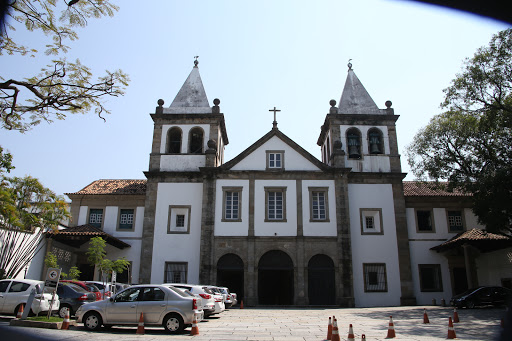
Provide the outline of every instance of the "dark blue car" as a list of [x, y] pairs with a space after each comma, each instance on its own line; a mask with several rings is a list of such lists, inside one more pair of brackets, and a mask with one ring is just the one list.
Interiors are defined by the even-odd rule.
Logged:
[[86, 290], [80, 286], [72, 283], [64, 282], [59, 282], [57, 289], [57, 293], [59, 296], [60, 302], [59, 315], [61, 318], [65, 318], [66, 312], [66, 308], [69, 309], [70, 316], [74, 315], [77, 309], [83, 304], [96, 301], [96, 297], [95, 293]]
[[464, 307], [469, 308], [473, 308], [479, 306], [498, 306], [507, 304], [512, 297], [512, 290], [503, 287], [487, 286], [482, 286], [476, 288], [470, 289], [464, 292], [453, 297], [450, 302], [452, 306], [460, 308]]

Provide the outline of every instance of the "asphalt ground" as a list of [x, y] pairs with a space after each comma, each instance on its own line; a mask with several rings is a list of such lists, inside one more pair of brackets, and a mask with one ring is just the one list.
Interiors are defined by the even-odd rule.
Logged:
[[[51, 340], [81, 341], [110, 340], [130, 341], [135, 340], [190, 340], [199, 341], [210, 340], [214, 341], [231, 340], [280, 340], [293, 341], [326, 340], [329, 316], [336, 316], [341, 341], [348, 339], [349, 324], [352, 324], [355, 340], [360, 341], [364, 333], [366, 340], [386, 340], [391, 315], [397, 340], [421, 341], [426, 340], [447, 340], [449, 317], [453, 317], [453, 307], [423, 307], [356, 308], [352, 309], [340, 308], [289, 308], [285, 309], [271, 308], [247, 308], [243, 309], [233, 308], [198, 323], [199, 335], [190, 336], [190, 327], [181, 335], [169, 335], [163, 328], [145, 327], [145, 335], [136, 335], [137, 327], [114, 327], [96, 332], [89, 332], [81, 325], [65, 330], [57, 330], [9, 326], [10, 318], [0, 318], [0, 341]], [[502, 322], [507, 312], [505, 308], [478, 308], [457, 310], [460, 322], [453, 324], [457, 340], [500, 340], [500, 336], [503, 331]], [[424, 324], [424, 308], [425, 308], [430, 323]], [[505, 319], [504, 323], [508, 331], [509, 323]]]

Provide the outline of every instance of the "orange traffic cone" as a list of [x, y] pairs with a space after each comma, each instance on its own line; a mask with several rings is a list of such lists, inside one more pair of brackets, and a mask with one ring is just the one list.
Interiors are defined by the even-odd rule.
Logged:
[[240, 309], [244, 309], [243, 300], [241, 300], [240, 307]]
[[395, 338], [396, 336], [392, 316], [390, 316], [388, 331], [386, 339], [387, 338]]
[[366, 340], [365, 334], [362, 334], [362, 336], [361, 340], [364, 341]]
[[341, 341], [340, 338], [338, 329], [337, 322], [336, 318], [333, 318], [333, 322], [332, 333], [331, 341]]
[[426, 311], [426, 308], [424, 308], [423, 322], [424, 324], [428, 324], [429, 323], [429, 319]]
[[331, 340], [332, 336], [332, 322], [331, 317], [329, 317], [328, 328], [326, 340]]
[[144, 323], [143, 313], [141, 312], [139, 321], [138, 326], [136, 333], [137, 334], [143, 335], [145, 334]]
[[355, 336], [354, 336], [352, 324], [350, 324], [349, 327], [349, 331], [347, 339], [347, 341], [355, 341]]
[[199, 335], [199, 330], [197, 324], [197, 319], [195, 315], [194, 316], [194, 317], [191, 330], [190, 335]]
[[66, 312], [65, 317], [61, 326], [61, 330], [68, 330], [69, 328], [70, 323], [69, 308], [66, 308]]
[[449, 317], [449, 321], [448, 334], [447, 339], [454, 339], [456, 338], [456, 334], [453, 326], [452, 319], [453, 318]]
[[17, 317], [19, 319], [21, 319], [23, 314], [24, 308], [24, 304], [21, 304], [18, 310], [16, 318]]
[[454, 308], [453, 321], [455, 323], [461, 322], [459, 320], [458, 311], [457, 313], [457, 308]]

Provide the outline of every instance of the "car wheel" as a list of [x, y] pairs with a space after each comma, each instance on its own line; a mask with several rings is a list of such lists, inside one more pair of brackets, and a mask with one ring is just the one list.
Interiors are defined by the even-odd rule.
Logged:
[[58, 313], [59, 317], [64, 319], [66, 317], [66, 313], [68, 309], [69, 311], [69, 316], [73, 315], [72, 314], [72, 310], [70, 306], [66, 305], [62, 305], [59, 309]]
[[175, 334], [179, 333], [183, 331], [185, 327], [184, 322], [181, 316], [177, 314], [169, 314], [164, 320], [163, 327], [170, 333]]
[[102, 324], [102, 319], [99, 313], [95, 312], [90, 312], [85, 315], [83, 319], [84, 327], [88, 330], [92, 331], [96, 331], [100, 329]]
[[466, 302], [466, 307], [470, 309], [471, 309], [475, 308], [475, 304], [474, 301], [470, 300]]

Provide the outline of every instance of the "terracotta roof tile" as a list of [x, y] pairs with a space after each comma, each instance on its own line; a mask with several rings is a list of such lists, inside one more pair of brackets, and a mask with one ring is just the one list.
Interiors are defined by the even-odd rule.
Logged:
[[487, 232], [486, 230], [477, 229], [475, 228], [458, 234], [449, 240], [437, 246], [431, 248], [431, 250], [444, 251], [467, 244], [474, 246], [484, 252], [512, 246], [512, 237], [506, 235]]
[[65, 193], [68, 194], [83, 194], [102, 195], [113, 194], [144, 195], [146, 191], [146, 180], [121, 179], [117, 179], [108, 180], [102, 179], [104, 180], [97, 180], [88, 185], [82, 189], [74, 193]]
[[[404, 192], [404, 196], [409, 197], [416, 196], [439, 197], [467, 197], [472, 195], [469, 193], [465, 193], [460, 190], [455, 189], [450, 192], [445, 189], [441, 188], [436, 188], [435, 183], [433, 182], [407, 181], [403, 181]], [[439, 184], [443, 185], [448, 184], [445, 182]]]
[[130, 245], [119, 239], [109, 234], [98, 228], [88, 224], [80, 225], [81, 226], [70, 227], [56, 231], [50, 230], [45, 234], [52, 235], [57, 239], [59, 240], [76, 237], [94, 237], [98, 236], [103, 238], [109, 243], [115, 246], [122, 248], [126, 247], [130, 247]]

